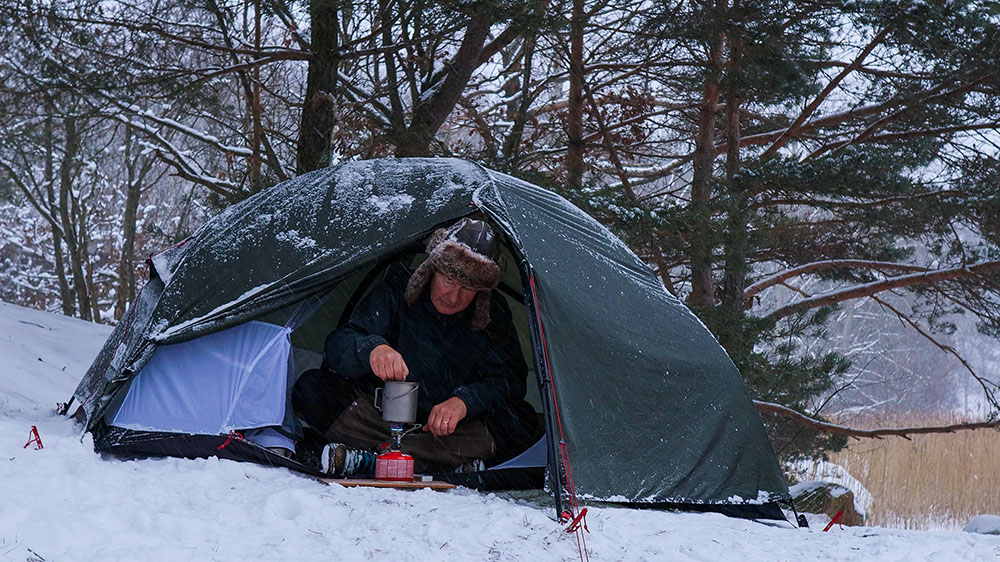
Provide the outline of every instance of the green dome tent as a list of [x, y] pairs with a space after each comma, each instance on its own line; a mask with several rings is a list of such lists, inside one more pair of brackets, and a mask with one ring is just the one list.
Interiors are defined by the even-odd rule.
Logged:
[[[114, 421], [136, 377], [163, 350], [251, 323], [284, 326], [292, 352], [288, 372], [299, 371], [299, 354], [322, 349], [323, 337], [340, 323], [390, 261], [412, 257], [432, 230], [468, 215], [484, 216], [502, 236], [505, 256], [504, 292], [520, 316], [519, 335], [538, 390], [532, 401], [544, 416], [545, 436], [541, 463], [558, 505], [563, 497], [646, 505], [692, 505], [752, 516], [779, 513], [774, 502], [790, 499], [779, 465], [735, 365], [701, 322], [678, 300], [667, 293], [648, 267], [603, 226], [559, 196], [515, 178], [455, 159], [388, 159], [346, 163], [288, 180], [222, 212], [181, 244], [151, 258], [150, 278], [130, 311], [115, 330], [73, 395], [87, 430], [95, 431], [95, 448], [120, 454], [212, 455], [304, 468], [249, 442], [231, 442], [231, 435], [115, 428]], [[289, 407], [273, 426], [290, 435], [296, 431]], [[193, 380], [209, 382], [214, 372], [202, 372]]]

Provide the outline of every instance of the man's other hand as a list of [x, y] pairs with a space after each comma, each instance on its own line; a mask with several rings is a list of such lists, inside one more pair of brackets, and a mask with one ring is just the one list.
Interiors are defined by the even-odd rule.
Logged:
[[464, 402], [458, 397], [451, 397], [433, 407], [429, 415], [427, 424], [423, 427], [423, 431], [429, 431], [434, 435], [438, 437], [449, 435], [454, 432], [456, 425], [467, 415], [467, 408]]
[[370, 354], [369, 359], [371, 368], [374, 374], [383, 380], [393, 380], [404, 381], [409, 372], [406, 364], [401, 355], [389, 345], [382, 344], [375, 347]]

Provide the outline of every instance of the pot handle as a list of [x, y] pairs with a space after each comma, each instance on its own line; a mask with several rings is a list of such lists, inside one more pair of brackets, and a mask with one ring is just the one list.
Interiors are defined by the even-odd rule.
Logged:
[[373, 403], [375, 408], [380, 411], [382, 411], [382, 398], [384, 396], [380, 393], [383, 391], [383, 387], [376, 387], [374, 393], [374, 399]]

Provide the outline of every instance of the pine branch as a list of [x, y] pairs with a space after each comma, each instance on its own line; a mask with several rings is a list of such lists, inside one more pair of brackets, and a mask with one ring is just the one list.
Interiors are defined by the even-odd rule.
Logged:
[[765, 151], [761, 156], [762, 161], [770, 158], [790, 140], [797, 134], [800, 128], [845, 78], [861, 66], [865, 58], [884, 40], [891, 28], [887, 27], [879, 32], [861, 52], [855, 60], [830, 81], [827, 85], [799, 115], [790, 127], [783, 133]]
[[790, 278], [813, 273], [819, 271], [835, 269], [863, 269], [883, 271], [895, 271], [924, 272], [931, 271], [931, 268], [909, 264], [866, 260], [825, 260], [801, 265], [760, 280], [747, 287], [744, 292], [744, 301], [748, 300], [768, 288], [782, 283]]
[[[895, 100], [875, 105], [868, 105], [849, 110], [826, 115], [800, 125], [797, 136], [808, 134], [825, 127], [834, 127], [849, 121], [880, 113], [896, 105]], [[788, 132], [789, 127], [775, 130], [743, 136], [741, 140], [741, 147], [760, 145], [773, 142]], [[725, 143], [716, 144], [717, 154], [723, 154], [726, 149]]]
[[[846, 111], [829, 114], [801, 124], [796, 133], [796, 138], [827, 127], [835, 127], [850, 121], [878, 114], [897, 105], [899, 100], [892, 100], [876, 105], [869, 105]], [[665, 166], [651, 167], [641, 169], [629, 170], [630, 177], [653, 181], [669, 175], [685, 164], [689, 163], [694, 154], [690, 153], [681, 156], [674, 162]], [[740, 147], [747, 147], [773, 143], [782, 136], [789, 133], [790, 127], [743, 136], [740, 140]], [[951, 131], [943, 128], [925, 130], [922, 136], [917, 132], [899, 133], [897, 135], [908, 135], [912, 137], [943, 134]], [[565, 101], [540, 108], [535, 112], [556, 111], [565, 108]], [[962, 126], [960, 130], [982, 130], [991, 128], [984, 123]], [[894, 135], [887, 134], [870, 138], [866, 142], [886, 142]], [[724, 142], [715, 145], [716, 156], [724, 154], [728, 148]], [[656, 106], [677, 110], [686, 109], [688, 105], [666, 105], [661, 103]], [[722, 111], [725, 107], [720, 104], [718, 110]], [[650, 117], [661, 112], [649, 113]]]
[[845, 301], [863, 297], [868, 297], [889, 290], [915, 286], [932, 284], [944, 281], [977, 277], [984, 273], [1000, 270], [1000, 261], [989, 261], [977, 264], [955, 268], [936, 270], [901, 276], [856, 286], [802, 300], [777, 309], [765, 317], [772, 319], [780, 319], [807, 310], [830, 305]]
[[1000, 419], [980, 422], [968, 422], [943, 426], [888, 428], [869, 430], [850, 427], [818, 420], [782, 405], [754, 400], [753, 403], [759, 412], [779, 416], [819, 431], [830, 434], [845, 435], [856, 438], [872, 438], [879, 439], [885, 436], [898, 436], [910, 440], [909, 435], [952, 433], [957, 431], [995, 428], [1000, 427]]
[[993, 72], [979, 77], [950, 90], [943, 90], [939, 87], [932, 90], [925, 95], [868, 125], [864, 130], [852, 139], [827, 144], [815, 150], [805, 157], [804, 161], [812, 160], [825, 153], [833, 150], [837, 150], [849, 145], [870, 142], [876, 131], [893, 122], [900, 120], [908, 113], [912, 111], [935, 101], [942, 101], [954, 96], [965, 95], [980, 85], [994, 79], [998, 73]]
[[[929, 72], [925, 73], [914, 73], [890, 70], [883, 68], [875, 68], [862, 65], [856, 69], [856, 73], [882, 78], [892, 78], [910, 81], [926, 81], [934, 79], [935, 76]], [[810, 61], [801, 63], [804, 67], [827, 68], [844, 68], [852, 64], [843, 61], [833, 60], [827, 60], [825, 61]]]
[[1000, 127], [1000, 122], [994, 121], [988, 122], [976, 123], [945, 127], [914, 130], [896, 133], [887, 133], [879, 135], [873, 135], [866, 138], [863, 142], [870, 143], [887, 143], [902, 140], [932, 136], [950, 135], [954, 133], [981, 130], [994, 130]]
[[[876, 143], [949, 134], [958, 132], [994, 129], [999, 125], [995, 122], [980, 122], [950, 127], [933, 128], [869, 136], [862, 140], [829, 142], [816, 150], [807, 159], [834, 149], [850, 142]], [[824, 128], [837, 126], [849, 121], [873, 115], [897, 106], [900, 100], [891, 100], [881, 104], [864, 106], [851, 110], [827, 115], [808, 122], [801, 125], [795, 135], [798, 138]], [[783, 135], [787, 135], [791, 128], [785, 128], [744, 136], [741, 140], [741, 147], [754, 146], [774, 142]], [[727, 148], [724, 142], [716, 145], [717, 156], [723, 154]]]
[[[967, 197], [969, 193], [959, 190], [939, 190], [913, 195], [906, 195], [887, 197], [870, 200], [842, 201], [810, 197], [777, 199], [771, 198], [764, 200], [753, 207], [762, 208], [776, 206], [785, 206], [800, 205], [814, 207], [820, 207], [829, 209], [836, 208], [868, 208], [902, 202], [908, 202], [928, 198], [948, 196]], [[756, 191], [756, 195], [763, 191]]]
[[[515, 39], [521, 35], [521, 30], [511, 24], [493, 40], [484, 46], [479, 58], [479, 65], [485, 64], [496, 54], [508, 45]], [[540, 14], [546, 11], [550, 4], [550, 0], [543, 0], [538, 3], [536, 12]]]

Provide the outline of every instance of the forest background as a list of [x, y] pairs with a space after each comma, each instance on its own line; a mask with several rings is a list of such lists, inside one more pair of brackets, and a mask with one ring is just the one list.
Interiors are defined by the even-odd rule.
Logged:
[[146, 274], [144, 257], [182, 240], [220, 210], [292, 176], [347, 160], [391, 156], [457, 156], [554, 189], [608, 226], [654, 269], [667, 290], [685, 301], [715, 334], [741, 371], [783, 458], [843, 447], [847, 436], [873, 433], [823, 423], [823, 417], [935, 410], [966, 414], [959, 426], [997, 426], [1000, 328], [1000, 7], [994, 1], [702, 1], [140, 0], [0, 0], [0, 300], [109, 324], [121, 319]]

